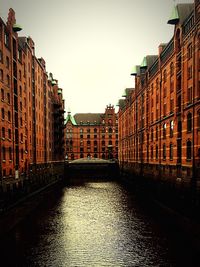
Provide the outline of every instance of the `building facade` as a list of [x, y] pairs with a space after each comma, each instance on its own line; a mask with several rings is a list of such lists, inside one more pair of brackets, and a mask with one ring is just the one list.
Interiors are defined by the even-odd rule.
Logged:
[[158, 55], [147, 55], [140, 66], [135, 66], [131, 74], [135, 77], [135, 88], [125, 94], [125, 97], [119, 101], [119, 159], [121, 167], [127, 168], [136, 174], [154, 177], [154, 178], [163, 177], [173, 182], [180, 183], [183, 185], [199, 184], [200, 174], [199, 168], [200, 166], [200, 0], [195, 0], [193, 4], [178, 4], [174, 9], [168, 23], [174, 25], [174, 34], [169, 43], [160, 45], [158, 51]]
[[69, 111], [66, 121], [65, 134], [65, 143], [66, 159], [72, 160], [82, 158], [91, 158], [114, 159], [118, 159], [118, 117], [113, 106], [109, 104], [106, 108], [104, 113], [77, 113], [73, 117]]
[[35, 45], [33, 41], [30, 37], [19, 37], [18, 32], [22, 28], [16, 24], [15, 12], [10, 8], [6, 24], [0, 17], [0, 88], [1, 92], [0, 111], [0, 173], [1, 181], [9, 181], [13, 179], [20, 179], [20, 177], [27, 177], [33, 166], [39, 166], [54, 161], [59, 160], [64, 157], [64, 152], [63, 148], [64, 140], [64, 101], [62, 97], [62, 89], [58, 88], [58, 83], [51, 74], [48, 78], [44, 58], [37, 58], [35, 54]]

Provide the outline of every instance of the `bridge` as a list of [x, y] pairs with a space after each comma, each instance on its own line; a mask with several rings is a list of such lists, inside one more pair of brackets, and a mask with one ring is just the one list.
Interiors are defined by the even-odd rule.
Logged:
[[66, 161], [65, 164], [65, 178], [81, 179], [86, 178], [96, 178], [105, 179], [117, 177], [119, 173], [119, 169], [118, 162], [114, 160], [107, 160], [96, 158], [81, 158], [83, 159], [79, 159], [71, 161]]

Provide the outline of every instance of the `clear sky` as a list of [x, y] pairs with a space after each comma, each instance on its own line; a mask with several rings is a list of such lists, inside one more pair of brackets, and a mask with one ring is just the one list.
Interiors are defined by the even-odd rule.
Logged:
[[[59, 87], [63, 88], [63, 93], [65, 100], [65, 107], [67, 111], [70, 107], [71, 113], [86, 112], [104, 112], [106, 104], [116, 104], [122, 93], [125, 88], [134, 86], [133, 79], [130, 75], [132, 66], [141, 63], [144, 56], [158, 53], [158, 47], [160, 43], [168, 42], [173, 35], [174, 26], [167, 24], [174, 2], [173, 0], [33, 0], [0, 0], [0, 16], [6, 19], [9, 8], [11, 7], [15, 10], [17, 22], [24, 28], [19, 34], [21, 36], [31, 36], [35, 43], [36, 47], [36, 55], [45, 59], [48, 72], [52, 72], [55, 78], [59, 80]], [[189, 3], [194, 2], [191, 0], [176, 0], [176, 3]]]

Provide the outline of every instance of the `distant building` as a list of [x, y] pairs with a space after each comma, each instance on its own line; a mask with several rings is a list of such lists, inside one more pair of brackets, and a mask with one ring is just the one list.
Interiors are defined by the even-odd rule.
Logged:
[[7, 24], [0, 18], [0, 88], [1, 92], [0, 99], [0, 175], [1, 182], [12, 178], [18, 178], [27, 176], [30, 170], [31, 166], [46, 166], [45, 164], [49, 162], [62, 159], [64, 156], [63, 144], [64, 146], [64, 101], [62, 98], [62, 92], [53, 76], [48, 77], [46, 70], [45, 62], [43, 58], [38, 59], [35, 55], [35, 45], [33, 41], [30, 37], [19, 37], [18, 32], [22, 28], [16, 24], [15, 13], [11, 8], [9, 11]]
[[118, 159], [118, 117], [113, 106], [112, 105], [108, 105], [105, 110], [105, 113], [77, 113], [73, 117], [69, 111], [66, 119], [65, 136], [65, 142], [66, 158], [71, 160], [88, 157], [89, 158]]
[[119, 100], [119, 160], [121, 166], [130, 169], [133, 173], [155, 177], [165, 177], [174, 182], [181, 181], [183, 185], [188, 185], [200, 178], [200, 0], [195, 0], [193, 4], [179, 4], [174, 7], [173, 11], [168, 23], [174, 25], [174, 35], [168, 43], [159, 45], [159, 55], [150, 55], [146, 56], [140, 66], [135, 66], [131, 74], [135, 77], [135, 88], [126, 92], [123, 99]]

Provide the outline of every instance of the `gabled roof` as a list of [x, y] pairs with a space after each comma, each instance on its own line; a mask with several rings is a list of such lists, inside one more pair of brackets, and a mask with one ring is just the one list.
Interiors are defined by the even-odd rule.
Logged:
[[182, 25], [185, 20], [191, 13], [194, 9], [194, 4], [192, 3], [188, 3], [184, 4], [177, 4], [177, 5], [173, 7], [170, 18], [169, 17], [168, 24], [175, 24], [180, 23]]
[[101, 123], [101, 116], [104, 114], [102, 113], [78, 113], [74, 115], [74, 118], [78, 125], [83, 124], [81, 125], [93, 124], [97, 124], [97, 125]]
[[72, 125], [77, 125], [77, 124], [74, 118], [71, 114], [69, 111], [65, 122], [67, 125], [68, 121], [71, 121]]

